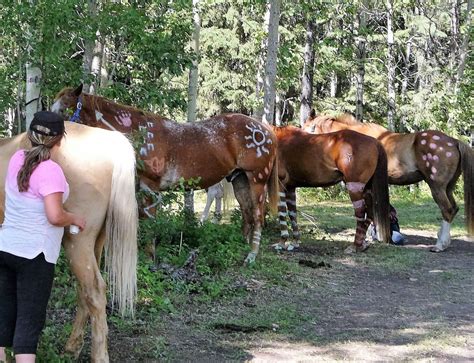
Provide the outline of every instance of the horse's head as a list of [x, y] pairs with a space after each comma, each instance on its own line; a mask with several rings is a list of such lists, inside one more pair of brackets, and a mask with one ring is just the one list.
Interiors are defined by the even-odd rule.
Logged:
[[53, 104], [51, 107], [51, 111], [59, 114], [63, 114], [66, 109], [76, 109], [83, 89], [83, 85], [82, 84], [76, 88], [68, 87], [61, 90], [56, 96]]
[[305, 121], [302, 127], [303, 130], [307, 132], [312, 133], [318, 134], [322, 133], [319, 117], [316, 113], [315, 109], [312, 109], [309, 115]]

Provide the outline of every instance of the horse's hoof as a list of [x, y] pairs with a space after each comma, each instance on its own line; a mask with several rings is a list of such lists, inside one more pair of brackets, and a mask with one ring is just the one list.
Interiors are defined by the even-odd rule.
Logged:
[[445, 251], [445, 249], [443, 249], [435, 245], [436, 246], [434, 246], [430, 248], [430, 252], [438, 253], [441, 252]]
[[295, 243], [291, 243], [287, 246], [287, 250], [289, 251], [293, 251], [297, 249], [298, 247], [299, 249], [299, 244]]
[[244, 265], [246, 266], [254, 263], [256, 259], [256, 253], [254, 252], [250, 252], [244, 261]]
[[352, 254], [356, 252], [355, 246], [353, 245], [351, 245], [345, 249], [344, 252], [346, 254]]
[[276, 243], [271, 246], [277, 251], [281, 251], [285, 249], [285, 247], [284, 243], [279, 243], [281, 242], [277, 243]]

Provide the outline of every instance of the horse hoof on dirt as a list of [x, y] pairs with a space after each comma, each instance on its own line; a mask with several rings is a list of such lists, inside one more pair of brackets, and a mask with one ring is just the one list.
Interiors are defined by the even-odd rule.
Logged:
[[289, 251], [293, 251], [297, 249], [298, 247], [299, 249], [299, 243], [291, 243], [287, 245], [287, 250]]
[[280, 242], [276, 243], [271, 246], [277, 251], [281, 251], [285, 249], [285, 244]]
[[244, 266], [246, 266], [254, 263], [256, 259], [256, 253], [254, 252], [250, 252], [244, 261]]
[[356, 251], [356, 249], [354, 245], [351, 245], [345, 249], [344, 252], [346, 254], [354, 254]]
[[434, 246], [430, 248], [430, 252], [438, 253], [441, 252], [445, 251], [445, 249], [443, 249], [435, 245], [436, 246]]

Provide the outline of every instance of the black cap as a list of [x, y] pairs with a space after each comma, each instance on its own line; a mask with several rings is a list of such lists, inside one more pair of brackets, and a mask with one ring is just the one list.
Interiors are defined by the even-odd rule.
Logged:
[[63, 117], [53, 112], [47, 111], [42, 111], [35, 113], [32, 121], [30, 125], [30, 130], [43, 135], [48, 136], [54, 136], [63, 135], [65, 130], [64, 122]]

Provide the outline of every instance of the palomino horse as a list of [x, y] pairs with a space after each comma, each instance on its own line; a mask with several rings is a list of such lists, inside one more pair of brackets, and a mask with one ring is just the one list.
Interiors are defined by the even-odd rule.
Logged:
[[[78, 281], [78, 308], [72, 332], [66, 346], [66, 350], [78, 357], [83, 346], [85, 325], [90, 316], [92, 328], [92, 362], [108, 362], [106, 307], [106, 286], [99, 269], [102, 251], [105, 244], [105, 266], [108, 273], [112, 296], [122, 313], [128, 311], [133, 313], [136, 289], [137, 237], [137, 211], [135, 193], [135, 156], [133, 148], [127, 139], [119, 133], [96, 129], [76, 124], [66, 123], [67, 135], [62, 141], [58, 152], [52, 155], [52, 159], [58, 162], [63, 169], [70, 186], [70, 194], [65, 205], [66, 209], [86, 217], [87, 226], [81, 233], [73, 235], [66, 231], [63, 240], [66, 255], [72, 270]], [[0, 140], [0, 217], [3, 221], [5, 200], [4, 189], [5, 178], [9, 159], [17, 149], [31, 147], [25, 133], [15, 137]]]
[[248, 242], [252, 242], [252, 249], [245, 260], [246, 264], [253, 262], [259, 250], [264, 214], [265, 195], [268, 187], [270, 208], [275, 211], [278, 203], [277, 140], [270, 127], [241, 114], [223, 114], [203, 121], [192, 123], [179, 123], [165, 119], [157, 115], [144, 112], [135, 108], [121, 105], [101, 97], [83, 93], [81, 85], [77, 89], [67, 88], [59, 92], [51, 109], [59, 113], [68, 108], [75, 108], [73, 118], [77, 117], [82, 124], [117, 130], [126, 133], [137, 131], [143, 134], [144, 142], [140, 149], [139, 154], [145, 165], [143, 170], [139, 170], [141, 182], [154, 191], [166, 190], [174, 187], [182, 180], [198, 180], [197, 187], [206, 188], [217, 183], [225, 177], [233, 184], [235, 196], [239, 203], [243, 214], [243, 233]]
[[436, 244], [430, 251], [437, 252], [445, 250], [451, 244], [450, 225], [458, 211], [453, 195], [455, 185], [462, 171], [464, 179], [464, 192], [465, 210], [467, 231], [470, 236], [474, 236], [474, 154], [468, 145], [441, 132], [429, 130], [406, 134], [391, 132], [379, 125], [372, 123], [361, 123], [350, 115], [344, 114], [338, 117], [324, 116], [317, 116], [313, 110], [302, 128], [313, 133], [323, 133], [346, 129], [353, 130], [378, 139], [382, 144], [387, 154], [389, 183], [400, 185], [408, 185], [424, 180], [429, 185], [433, 198], [441, 211], [443, 219]]
[[375, 222], [380, 232], [381, 239], [386, 242], [390, 242], [389, 203], [387, 164], [386, 155], [380, 143], [373, 138], [348, 130], [322, 135], [313, 135], [293, 126], [284, 127], [274, 127], [274, 131], [277, 136], [279, 153], [279, 174], [281, 186], [279, 209], [279, 214], [281, 233], [280, 247], [284, 247], [289, 237], [286, 221], [286, 214], [288, 208], [292, 227], [294, 240], [299, 243], [299, 235], [296, 217], [296, 203], [295, 188], [300, 187], [325, 187], [344, 181], [354, 208], [357, 225], [354, 243], [345, 252], [362, 251], [369, 247], [365, 240], [366, 231], [371, 221]]

